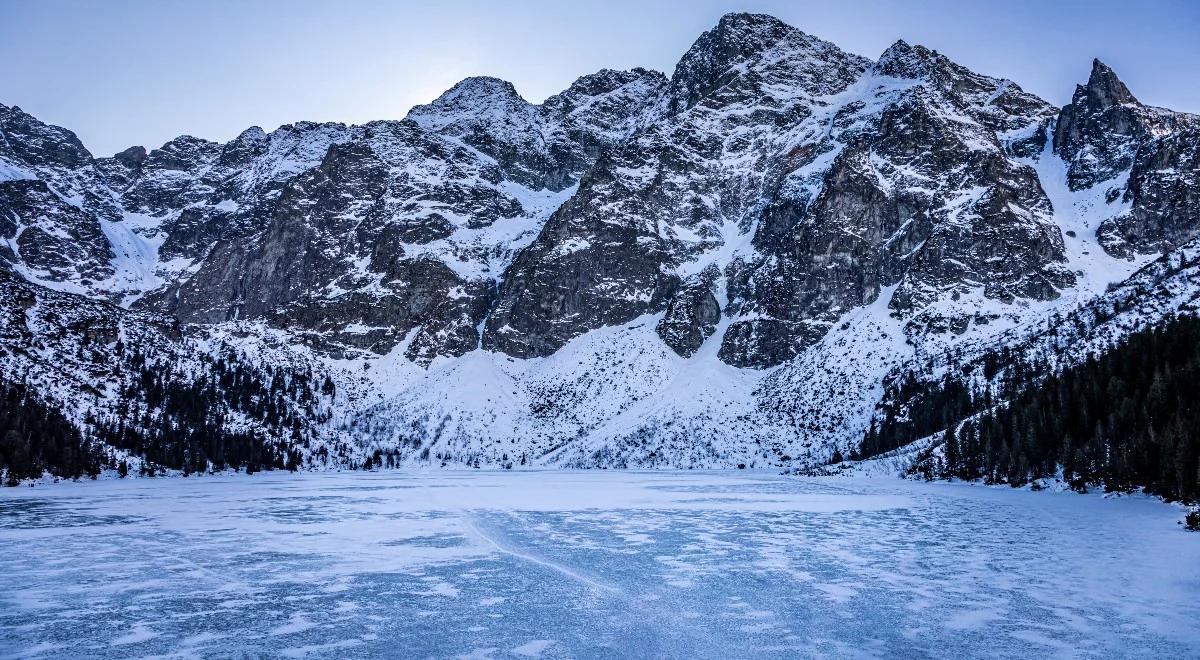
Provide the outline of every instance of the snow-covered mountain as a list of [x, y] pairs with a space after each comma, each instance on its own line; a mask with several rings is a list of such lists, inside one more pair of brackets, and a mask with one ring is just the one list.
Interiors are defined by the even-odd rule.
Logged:
[[[290, 385], [214, 404], [226, 429], [249, 430], [310, 466], [356, 464], [377, 455], [412, 463], [593, 466], [789, 466], [820, 462], [860, 440], [890, 375], [934, 361], [970, 360], [979, 346], [1025, 345], [1049, 322], [1083, 308], [1162, 254], [1177, 252], [1200, 235], [1200, 117], [1142, 105], [1110, 69], [1098, 61], [1067, 107], [1057, 108], [1008, 81], [974, 73], [933, 50], [899, 41], [870, 61], [765, 15], [730, 14], [696, 41], [669, 76], [641, 69], [590, 73], [538, 106], [523, 100], [509, 82], [469, 77], [404, 119], [353, 126], [301, 122], [267, 133], [254, 126], [224, 145], [184, 135], [150, 151], [140, 147], [95, 159], [70, 131], [43, 123], [15, 107], [0, 106], [0, 265], [5, 270], [0, 375], [70, 409], [85, 432], [102, 420], [152, 424], [159, 409], [137, 398], [133, 369], [114, 357], [117, 343], [149, 342], [180, 385], [230, 359]], [[1193, 280], [1174, 278], [1172, 286], [1137, 288], [1148, 322], [1179, 310]], [[286, 429], [250, 403], [261, 398], [288, 412]]]

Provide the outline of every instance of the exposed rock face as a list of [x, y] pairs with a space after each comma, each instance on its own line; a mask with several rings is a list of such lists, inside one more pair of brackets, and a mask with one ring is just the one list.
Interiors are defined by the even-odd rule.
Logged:
[[149, 155], [143, 146], [134, 146], [116, 154], [110, 158], [102, 158], [95, 161], [96, 166], [112, 190], [118, 193], [126, 189], [141, 176], [142, 167]]
[[[1054, 298], [1074, 277], [1063, 265], [1063, 244], [1034, 172], [1014, 159], [1037, 150], [1036, 130], [1053, 115], [1053, 108], [1011, 83], [975, 74], [924, 48], [897, 43], [874, 66], [766, 16], [731, 15], [697, 41], [679, 64], [659, 113], [622, 148], [597, 164], [572, 202], [564, 206], [515, 265], [500, 292], [500, 306], [488, 320], [486, 344], [517, 356], [548, 354], [579, 333], [664, 309], [674, 282], [713, 265], [725, 274], [726, 313], [734, 317], [719, 355], [732, 365], [762, 367], [781, 363], [823, 335], [831, 322], [850, 309], [873, 301], [883, 287], [898, 286], [889, 304], [901, 313], [918, 310], [940, 298], [979, 288], [995, 300]], [[627, 264], [619, 269], [607, 266], [620, 258]]]
[[[348, 127], [337, 124], [297, 124], [266, 134], [255, 127], [219, 149], [205, 150], [190, 142], [193, 176], [164, 176], [153, 151], [141, 166], [141, 177], [123, 194], [126, 204], [150, 215], [159, 211], [146, 202], [186, 198], [185, 209], [163, 223], [164, 238], [159, 257], [180, 261], [184, 274], [138, 304], [172, 311], [188, 322], [214, 323], [232, 319], [263, 318], [283, 327], [306, 331], [321, 345], [337, 344], [386, 352], [420, 326], [407, 351], [411, 358], [425, 365], [437, 355], [460, 355], [479, 346], [479, 326], [493, 298], [494, 279], [519, 247], [531, 240], [537, 227], [531, 225], [560, 188], [571, 186], [594, 159], [633, 130], [633, 122], [666, 82], [661, 74], [638, 70], [630, 72], [603, 71], [579, 80], [569, 90], [536, 107], [520, 99], [511, 85], [494, 79], [468, 78], [429, 106], [414, 108], [409, 120]], [[166, 191], [158, 180], [188, 182]]]
[[734, 70], [741, 63], [757, 59], [782, 41], [801, 37], [796, 29], [771, 16], [748, 14], [729, 14], [722, 17], [716, 27], [701, 35], [679, 62], [672, 77], [668, 97], [668, 110], [671, 115], [685, 111], [724, 86], [735, 81], [741, 72]]
[[457, 139], [491, 157], [514, 180], [535, 189], [546, 187], [546, 179], [561, 183], [549, 159], [537, 107], [521, 98], [511, 83], [491, 77], [473, 77], [461, 81], [429, 105], [413, 107], [407, 118], [429, 131]]
[[0, 106], [0, 162], [0, 181], [27, 179], [39, 179], [54, 187], [61, 195], [77, 200], [76, 205], [88, 211], [111, 219], [116, 210], [88, 152], [75, 134], [64, 128], [45, 124], [17, 107]]
[[[266, 318], [281, 326], [324, 334], [326, 340], [386, 352], [418, 324], [432, 323], [413, 350], [427, 363], [435, 354], [460, 354], [479, 344], [475, 328], [482, 316], [490, 287], [464, 276], [420, 249], [461, 229], [467, 232], [522, 213], [521, 204], [493, 187], [500, 176], [493, 166], [468, 156], [467, 149], [432, 140], [410, 122], [378, 122], [353, 130], [349, 140], [330, 144], [320, 165], [288, 181], [272, 204], [271, 217], [262, 231], [238, 239], [217, 242], [197, 273], [176, 287], [147, 299], [146, 304], [170, 309], [188, 321], [209, 323], [241, 318]], [[428, 346], [433, 338], [444, 335], [446, 345]]]
[[1135, 253], [1159, 252], [1183, 244], [1200, 233], [1200, 117], [1142, 105], [1108, 66], [1095, 59], [1087, 85], [1077, 87], [1071, 104], [1061, 109], [1054, 136], [1054, 150], [1069, 164], [1068, 181], [1072, 189], [1078, 190], [1105, 185], [1111, 198], [1121, 196], [1128, 205], [1128, 211], [1104, 222], [1097, 232], [1102, 246], [1113, 255], [1127, 257]]
[[1059, 115], [1054, 138], [1054, 148], [1070, 165], [1068, 180], [1071, 187], [1076, 190], [1087, 188], [1129, 169], [1139, 142], [1148, 136], [1148, 127], [1141, 105], [1111, 69], [1098, 60], [1094, 60], [1087, 86], [1077, 85], [1070, 104], [1062, 109]]
[[189, 136], [181, 136], [150, 152], [137, 168], [137, 184], [122, 191], [122, 200], [127, 210], [154, 216], [166, 214], [175, 209], [189, 206], [206, 201], [208, 191], [192, 184], [213, 165], [220, 152], [220, 146], [216, 143]]
[[710, 282], [701, 280], [690, 284], [680, 289], [669, 301], [664, 315], [656, 327], [657, 335], [680, 356], [689, 357], [695, 353], [707, 338], [713, 334], [720, 319], [720, 304], [712, 294]]
[[[623, 323], [651, 309], [661, 309], [679, 281], [660, 267], [670, 255], [651, 225], [618, 223], [607, 219], [611, 210], [603, 194], [623, 187], [601, 164], [580, 183], [580, 192], [567, 201], [549, 220], [534, 243], [518, 255], [502, 282], [499, 302], [487, 320], [484, 346], [519, 357], [547, 356], [586, 330]], [[627, 199], [625, 209], [640, 209], [639, 199]]]
[[330, 147], [349, 139], [349, 130], [343, 124], [303, 122], [284, 126], [269, 134], [254, 126], [223, 146], [184, 135], [147, 154], [142, 147], [134, 147], [111, 158], [96, 161], [106, 173], [126, 212], [137, 218], [148, 218], [140, 232], [159, 244], [156, 257], [162, 281], [170, 282], [197, 269], [216, 244], [222, 241], [238, 240], [263, 230], [269, 221], [283, 188], [295, 177], [319, 165]]
[[606, 69], [579, 79], [567, 90], [546, 100], [540, 107], [522, 99], [511, 83], [491, 77], [468, 77], [429, 105], [414, 107], [407, 117], [430, 132], [460, 140], [495, 160], [506, 178], [534, 190], [543, 189], [559, 191], [574, 185], [602, 152], [627, 138], [650, 103], [656, 100], [666, 80], [660, 73], [643, 69], [616, 71]]
[[762, 200], [779, 134], [812, 112], [808, 107], [814, 97], [836, 93], [852, 83], [868, 63], [767, 16], [738, 14], [724, 17], [718, 26], [701, 37], [678, 64], [667, 93], [641, 131], [593, 167], [574, 198], [550, 219], [538, 240], [515, 261], [501, 289], [499, 306], [488, 319], [485, 344], [516, 356], [547, 355], [575, 336], [602, 326], [624, 323], [642, 314], [662, 311], [681, 281], [711, 265], [724, 268], [739, 235], [749, 231]]
[[1054, 298], [1058, 288], [1071, 285], [1075, 277], [1064, 267], [1063, 244], [1049, 204], [1033, 171], [1014, 162], [1006, 137], [1022, 131], [1031, 132], [1050, 112], [1050, 107], [1008, 82], [976, 75], [925, 49], [897, 42], [840, 102], [822, 111], [818, 123], [827, 127], [819, 141], [795, 148], [781, 164], [781, 178], [754, 234], [754, 244], [765, 257], [745, 264], [732, 277], [732, 306], [757, 318], [731, 325], [721, 357], [735, 365], [758, 366], [777, 364], [820, 337], [833, 321], [850, 309], [873, 302], [885, 287], [895, 287], [888, 306], [907, 315], [943, 298], [982, 288], [985, 296], [1010, 303], [1016, 298]]
[[[874, 64], [765, 15], [729, 14], [696, 41], [668, 78], [646, 69], [595, 72], [537, 106], [523, 100], [511, 84], [494, 78], [467, 78], [429, 105], [414, 107], [405, 121], [351, 126], [302, 122], [267, 133], [254, 126], [224, 146], [185, 135], [151, 151], [136, 146], [109, 158], [93, 159], [70, 131], [44, 125], [16, 108], [2, 108], [6, 260], [26, 276], [174, 313], [193, 324], [257, 318], [303, 333], [319, 344], [387, 351], [413, 333], [408, 354], [422, 363], [482, 346], [518, 357], [547, 356], [585, 332], [661, 312], [660, 334], [673, 350], [688, 356], [715, 328], [712, 300], [728, 320], [719, 355], [735, 366], [768, 367], [786, 361], [817, 340], [843, 315], [889, 291], [888, 306], [903, 316], [974, 291], [1005, 304], [1024, 299], [1051, 299], [1074, 282], [1048, 199], [1025, 160], [1039, 156], [1047, 136], [1065, 161], [1072, 190], [1110, 184], [1129, 209], [1101, 225], [1099, 239], [1115, 255], [1161, 250], [1195, 236], [1197, 123], [1194, 117], [1142, 106], [1110, 69], [1098, 62], [1071, 104], [1059, 112], [1013, 83], [973, 73], [931, 50], [897, 41]], [[27, 228], [22, 219], [39, 210], [46, 220]]]
[[1124, 255], [1132, 251], [1143, 253], [1165, 252], [1200, 235], [1200, 118], [1192, 115], [1179, 123], [1187, 124], [1170, 133], [1146, 142], [1137, 150], [1124, 197], [1130, 208], [1128, 213], [1105, 222], [1099, 228], [1099, 236], [1106, 250], [1114, 254]]
[[0, 261], [32, 281], [76, 292], [108, 289], [113, 278], [112, 251], [100, 223], [119, 217], [119, 212], [88, 152], [72, 131], [42, 123], [19, 108], [0, 105]]
[[45, 181], [34, 179], [0, 181], [0, 235], [6, 239], [0, 246], [0, 260], [9, 264], [31, 280], [62, 285], [66, 288], [83, 291], [112, 277], [113, 270], [110, 264], [112, 252], [96, 217], [66, 202], [53, 192]]

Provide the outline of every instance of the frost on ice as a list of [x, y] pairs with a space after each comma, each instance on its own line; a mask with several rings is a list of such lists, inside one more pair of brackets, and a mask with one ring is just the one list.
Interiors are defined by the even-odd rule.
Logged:
[[405, 656], [410, 657], [1194, 657], [1200, 653], [1199, 543], [1175, 524], [1177, 509], [1145, 497], [1106, 498], [881, 479], [798, 479], [756, 473], [440, 472], [421, 474], [293, 475], [66, 484], [0, 491], [0, 651], [11, 657]]

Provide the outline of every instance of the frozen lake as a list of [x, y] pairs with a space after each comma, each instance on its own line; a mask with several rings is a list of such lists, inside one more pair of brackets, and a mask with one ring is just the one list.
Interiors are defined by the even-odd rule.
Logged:
[[371, 474], [281, 474], [193, 479], [131, 480], [0, 489], [0, 657], [812, 657], [1200, 657], [1200, 537], [1176, 526], [1180, 510], [1138, 496], [1118, 499], [881, 479], [810, 479], [746, 473], [490, 472], [375, 473]]

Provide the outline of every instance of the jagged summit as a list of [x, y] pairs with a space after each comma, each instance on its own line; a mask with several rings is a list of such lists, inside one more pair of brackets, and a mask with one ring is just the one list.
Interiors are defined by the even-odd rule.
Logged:
[[678, 62], [671, 79], [670, 92], [670, 112], [678, 112], [692, 106], [695, 102], [726, 82], [731, 76], [731, 69], [742, 62], [757, 57], [788, 36], [806, 36], [797, 29], [769, 15], [745, 13], [730, 13], [722, 17], [717, 25], [700, 36]]
[[1017, 93], [1045, 106], [1044, 101], [1026, 93], [1014, 82], [977, 73], [955, 62], [944, 54], [921, 45], [912, 45], [900, 38], [886, 49], [872, 67], [874, 74], [914, 80], [923, 80], [958, 94], [973, 95], [984, 89], [991, 101], [995, 102], [1003, 95]]
[[1138, 101], [1112, 69], [1103, 63], [1098, 58], [1093, 60], [1092, 66], [1088, 82], [1084, 89], [1089, 107], [1095, 111], [1102, 111], [1119, 104], [1138, 104]]
[[1067, 164], [1068, 183], [1072, 190], [1105, 189], [1105, 200], [1116, 209], [1097, 229], [1097, 240], [1111, 255], [1131, 259], [1137, 255], [1164, 252], [1200, 234], [1200, 202], [1195, 191], [1200, 190], [1200, 116], [1142, 105], [1109, 67], [1097, 59], [1093, 63], [1087, 84], [1078, 86], [1070, 104], [1061, 109], [1055, 127], [1053, 149]]
[[609, 93], [625, 85], [638, 81], [644, 81], [659, 86], [666, 83], [667, 79], [661, 72], [640, 67], [628, 70], [602, 69], [594, 73], [583, 75], [578, 78], [563, 92], [550, 96], [543, 102], [542, 106], [554, 106], [560, 104], [563, 100], [589, 98]]
[[876, 74], [916, 80], [921, 79], [943, 83], [953, 79], [979, 75], [958, 64], [939, 52], [920, 45], [912, 45], [900, 38], [883, 52], [872, 68]]
[[444, 104], [462, 98], [470, 96], [487, 98], [524, 100], [517, 91], [511, 82], [493, 76], [479, 75], [465, 78], [454, 85], [435, 100], [433, 104]]
[[922, 46], [914, 46], [902, 39], [898, 39], [882, 53], [872, 69], [878, 74], [892, 76], [899, 78], [920, 78], [927, 74], [926, 68], [932, 53]]
[[782, 36], [799, 30], [775, 17], [767, 14], [744, 12], [731, 12], [722, 16], [716, 25], [706, 34], [711, 34], [716, 42], [723, 45], [734, 47], [744, 54], [761, 51], [780, 39]]
[[1131, 168], [1138, 143], [1148, 138], [1162, 119], [1157, 112], [1141, 105], [1111, 69], [1095, 58], [1086, 85], [1077, 85], [1070, 104], [1062, 108], [1057, 121], [1054, 137], [1054, 149], [1062, 158], [1070, 163], [1069, 178], [1071, 186], [1076, 189], [1088, 188]]
[[511, 82], [488, 76], [476, 76], [466, 78], [457, 83], [429, 104], [416, 106], [409, 111], [407, 118], [416, 122], [426, 128], [437, 129], [455, 121], [457, 115], [464, 114], [479, 115], [483, 113], [492, 113], [498, 116], [507, 113], [522, 112], [532, 105], [519, 94]]
[[271, 137], [260, 126], [251, 126], [243, 131], [230, 142], [222, 146], [220, 155], [218, 159], [219, 164], [226, 167], [235, 167], [249, 163], [267, 153], [270, 149]]
[[62, 127], [46, 124], [14, 105], [6, 108], [0, 105], [0, 132], [12, 138], [0, 141], [0, 157], [10, 150], [14, 157], [19, 158], [31, 165], [43, 165], [51, 167], [81, 168], [90, 164], [91, 155], [74, 132]]
[[139, 165], [145, 161], [147, 157], [147, 151], [145, 147], [140, 145], [135, 145], [113, 155], [112, 158], [126, 164], [131, 167]]
[[247, 128], [232, 140], [231, 144], [246, 146], [269, 141], [269, 134], [261, 127], [256, 125]]

